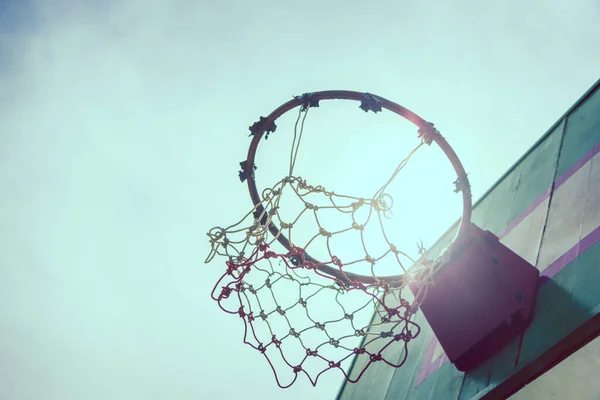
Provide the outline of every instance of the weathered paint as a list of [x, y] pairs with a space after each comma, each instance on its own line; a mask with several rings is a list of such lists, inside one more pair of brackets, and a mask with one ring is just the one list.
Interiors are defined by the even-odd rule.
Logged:
[[[339, 398], [347, 398], [344, 392], [351, 392], [353, 399], [365, 398], [410, 399], [471, 399], [498, 396], [500, 389], [505, 393], [519, 389], [506, 386], [523, 384], [519, 377], [534, 370], [532, 362], [543, 360], [547, 364], [551, 363], [542, 356], [565, 357], [564, 351], [576, 351], [578, 330], [583, 330], [582, 325], [596, 318], [600, 307], [600, 200], [600, 81], [572, 109], [567, 112], [519, 162], [475, 205], [472, 220], [479, 226], [489, 230], [501, 237], [502, 242], [540, 269], [545, 278], [539, 289], [534, 320], [528, 330], [492, 358], [474, 370], [464, 374], [454, 368], [427, 327], [420, 340], [411, 345], [407, 364], [389, 374], [378, 371], [373, 379], [342, 385]], [[452, 238], [457, 226], [453, 226], [430, 250], [434, 255], [442, 250]], [[546, 351], [554, 345], [553, 353]]]

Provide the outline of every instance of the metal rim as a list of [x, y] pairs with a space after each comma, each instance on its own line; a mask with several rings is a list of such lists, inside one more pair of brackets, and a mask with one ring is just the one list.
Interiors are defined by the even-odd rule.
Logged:
[[[468, 234], [471, 223], [472, 203], [470, 186], [467, 175], [461, 162], [449, 143], [434, 129], [433, 125], [405, 107], [381, 97], [369, 93], [341, 90], [332, 90], [309, 93], [295, 97], [277, 108], [266, 117], [261, 117], [259, 121], [250, 127], [253, 137], [249, 148], [247, 160], [242, 163], [241, 179], [247, 181], [248, 188], [252, 202], [256, 206], [261, 203], [259, 192], [257, 188], [254, 174], [255, 166], [255, 158], [259, 143], [262, 138], [275, 130], [275, 121], [285, 113], [297, 107], [318, 105], [319, 100], [351, 100], [361, 102], [360, 108], [366, 111], [378, 112], [385, 109], [402, 117], [416, 125], [420, 134], [432, 133], [425, 139], [437, 144], [447, 156], [457, 175], [456, 186], [456, 191], [462, 193], [463, 203], [463, 210], [458, 231], [452, 243], [448, 248], [452, 248], [461, 242]], [[347, 279], [373, 285], [376, 281], [401, 282], [404, 274], [397, 275], [376, 277], [345, 272], [343, 275], [339, 270], [326, 265], [321, 265], [320, 270], [343, 281]], [[277, 237], [280, 244], [290, 252], [291, 246], [287, 237], [279, 231], [278, 227], [271, 223], [269, 227], [270, 232]], [[313, 259], [307, 254], [307, 258]]]

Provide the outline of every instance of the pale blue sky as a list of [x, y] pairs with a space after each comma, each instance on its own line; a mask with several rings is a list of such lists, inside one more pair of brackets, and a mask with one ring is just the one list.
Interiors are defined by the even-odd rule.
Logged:
[[237, 177], [238, 162], [246, 157], [248, 125], [293, 95], [315, 90], [346, 89], [373, 92], [399, 102], [436, 123], [454, 147], [469, 172], [476, 199], [574, 103], [599, 77], [600, 8], [595, 0], [572, 3], [546, 0], [489, 2], [473, 1], [253, 1], [129, 0], [119, 1], [29, 0], [27, 8], [21, 2], [0, 0], [0, 249], [1, 399], [164, 399], [293, 398], [332, 399], [341, 383], [340, 376], [327, 377], [315, 390], [302, 380], [282, 394], [262, 358], [241, 344], [238, 321], [220, 312], [208, 294], [220, 272], [218, 264], [202, 264], [209, 248], [205, 234], [210, 227], [232, 221], [226, 207], [243, 213], [250, 202]]

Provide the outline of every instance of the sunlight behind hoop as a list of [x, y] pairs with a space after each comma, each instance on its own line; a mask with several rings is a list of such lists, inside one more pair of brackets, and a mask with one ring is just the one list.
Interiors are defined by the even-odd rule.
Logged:
[[[388, 180], [398, 165], [419, 143], [416, 126], [397, 115], [385, 110], [379, 113], [365, 112], [359, 109], [356, 102], [344, 101], [321, 101], [320, 107], [308, 109], [293, 175], [304, 178], [309, 185], [320, 186], [337, 194], [369, 199]], [[446, 156], [435, 144], [419, 148], [385, 191], [387, 200], [392, 205], [382, 221], [389, 238], [398, 248], [415, 259], [419, 257], [419, 243], [428, 249], [461, 215], [461, 196], [453, 192], [456, 175]], [[288, 173], [291, 145], [298, 114], [295, 110], [285, 114], [277, 120], [277, 130], [262, 142], [256, 158], [256, 180], [259, 188], [271, 185]], [[365, 258], [360, 237], [345, 234], [330, 241], [335, 254], [343, 259]], [[335, 231], [348, 226], [347, 216], [339, 213], [324, 213], [318, 215], [328, 231]], [[296, 224], [293, 234], [295, 243], [307, 242], [317, 228], [309, 218]], [[366, 238], [373, 253], [377, 253], [389, 247], [374, 228]], [[377, 266], [377, 275], [400, 274], [397, 265], [384, 262]], [[281, 211], [297, 209], [290, 197], [283, 197]], [[325, 251], [312, 244], [311, 255], [318, 258]], [[353, 272], [367, 274], [371, 272], [348, 268]]]

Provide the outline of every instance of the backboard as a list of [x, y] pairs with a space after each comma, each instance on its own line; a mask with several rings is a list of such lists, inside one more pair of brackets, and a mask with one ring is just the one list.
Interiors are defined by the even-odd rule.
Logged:
[[[475, 369], [466, 373], [458, 371], [449, 361], [420, 313], [417, 321], [426, 328], [414, 342], [407, 362], [402, 368], [394, 369], [382, 364], [373, 364], [357, 384], [343, 383], [337, 399], [503, 399], [513, 395], [519, 399], [518, 391], [526, 385], [533, 387], [540, 376], [598, 336], [600, 332], [600, 83], [598, 82], [475, 204], [472, 221], [478, 226], [497, 235], [503, 243], [540, 270], [541, 274], [533, 321], [527, 330], [498, 353]], [[456, 227], [452, 227], [434, 246], [432, 253], [441, 251], [453, 237]], [[353, 365], [353, 370], [361, 370], [360, 366]]]

